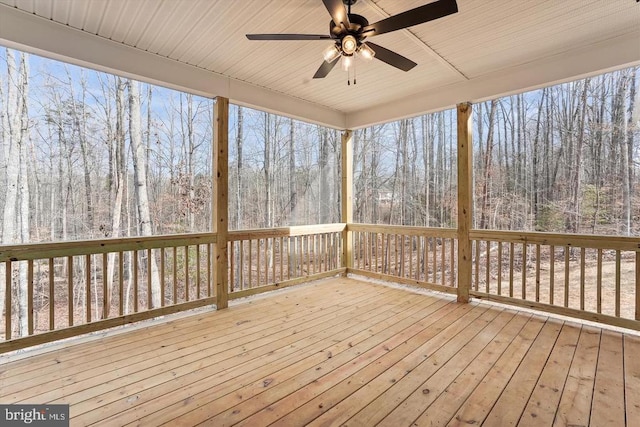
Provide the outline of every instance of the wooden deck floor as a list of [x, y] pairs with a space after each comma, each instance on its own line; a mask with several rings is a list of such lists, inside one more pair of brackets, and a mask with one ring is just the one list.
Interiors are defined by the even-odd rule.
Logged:
[[0, 360], [0, 403], [70, 403], [71, 425], [198, 425], [287, 426], [308, 425], [388, 426], [431, 425], [533, 425], [611, 426], [640, 425], [640, 339], [635, 336], [483, 304], [458, 304], [446, 297], [421, 293], [338, 277], [241, 303], [223, 311], [201, 313], [127, 332], [83, 342], [12, 361]]

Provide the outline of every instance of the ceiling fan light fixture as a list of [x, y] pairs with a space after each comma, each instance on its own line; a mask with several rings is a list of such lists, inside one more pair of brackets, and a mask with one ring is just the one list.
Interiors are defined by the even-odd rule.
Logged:
[[329, 46], [323, 51], [323, 57], [326, 62], [332, 62], [336, 59], [341, 55], [341, 53], [338, 47], [334, 44], [333, 44]]
[[358, 47], [357, 41], [355, 37], [352, 35], [346, 35], [342, 40], [342, 51], [347, 55], [353, 55], [356, 51]]
[[375, 55], [375, 51], [370, 47], [366, 44], [364, 43], [359, 47], [358, 52], [361, 57], [367, 60], [371, 60], [373, 59]]
[[343, 56], [342, 59], [342, 68], [344, 71], [348, 71], [351, 67], [353, 63], [353, 56]]

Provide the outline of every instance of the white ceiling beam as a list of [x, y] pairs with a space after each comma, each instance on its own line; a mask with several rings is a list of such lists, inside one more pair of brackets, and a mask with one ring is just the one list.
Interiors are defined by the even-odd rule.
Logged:
[[97, 70], [119, 75], [207, 97], [223, 96], [235, 103], [338, 129], [344, 129], [346, 117], [344, 113], [264, 88], [255, 86], [229, 77], [166, 58], [69, 27], [5, 5], [0, 4], [0, 44], [50, 58]]
[[530, 62], [466, 81], [437, 88], [405, 98], [351, 113], [347, 117], [347, 128], [355, 129], [450, 108], [461, 102], [480, 102], [485, 100], [536, 89], [601, 73], [640, 64], [640, 31], [596, 43], [576, 51], [561, 53], [539, 60]]

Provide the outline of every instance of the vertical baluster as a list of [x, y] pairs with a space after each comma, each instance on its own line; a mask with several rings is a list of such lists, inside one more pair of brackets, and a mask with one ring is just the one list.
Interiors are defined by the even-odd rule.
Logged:
[[490, 248], [491, 242], [489, 241], [485, 241], [486, 256], [485, 269], [485, 292], [488, 294], [490, 291]]
[[422, 236], [416, 236], [416, 260], [415, 277], [416, 281], [421, 281], [421, 273], [423, 262], [421, 262], [422, 254], [423, 254], [422, 245]]
[[240, 290], [244, 290], [244, 270], [245, 260], [244, 255], [245, 257], [244, 250], [245, 243], [244, 239], [239, 241], [240, 249], [240, 254], [239, 258], [240, 262], [239, 269], [239, 275], [240, 287], [239, 285]]
[[620, 312], [621, 290], [621, 254], [620, 250], [616, 250], [615, 269], [616, 269], [615, 278], [615, 316], [620, 318]]
[[307, 269], [307, 275], [311, 275], [312, 272], [311, 267], [311, 261], [312, 263], [311, 256], [312, 247], [311, 242], [311, 236], [306, 236], [305, 239], [306, 239]]
[[536, 302], [539, 302], [540, 298], [540, 266], [541, 248], [539, 244], [536, 244], [536, 260], [535, 273], [536, 277], [535, 282], [535, 294]]
[[497, 270], [498, 268], [497, 277], [497, 295], [501, 295], [502, 293], [502, 264], [503, 246], [501, 241], [499, 242], [498, 243], [498, 263]]
[[91, 292], [91, 284], [92, 280], [91, 269], [91, 255], [86, 254], [85, 257], [85, 269], [86, 267], [85, 276], [85, 286], [86, 290], [85, 294], [86, 298], [86, 322], [90, 324], [92, 316], [91, 312], [92, 310], [91, 297], [92, 297]]
[[[406, 253], [405, 249], [406, 245], [406, 236], [404, 235], [400, 235], [400, 268], [400, 277], [405, 277], [406, 275]], [[398, 241], [397, 239], [396, 242]]]
[[209, 243], [206, 245], [207, 255], [206, 253], [207, 261], [207, 296], [210, 297], [212, 296], [212, 277], [213, 273], [212, 268], [212, 258], [213, 256], [212, 245], [213, 244]]
[[380, 233], [375, 233], [376, 241], [376, 245], [373, 247], [375, 251], [376, 263], [376, 271], [377, 273], [380, 268], [380, 252], [379, 248], [382, 248], [381, 244], [384, 244], [384, 242], [380, 242], [380, 245], [378, 245], [378, 234]]
[[514, 243], [510, 241], [509, 248], [509, 297], [513, 298], [514, 278]]
[[585, 310], [585, 247], [580, 248], [581, 252], [580, 261], [580, 310]]
[[124, 254], [121, 250], [118, 254], [118, 272], [119, 278], [118, 282], [119, 290], [119, 314], [121, 317], [124, 313]]
[[173, 282], [173, 304], [177, 304], [177, 293], [178, 288], [177, 277], [177, 247], [173, 247], [173, 257], [172, 261], [173, 265], [173, 278], [172, 276]]
[[554, 291], [555, 277], [555, 246], [551, 245], [550, 248], [550, 270], [549, 293], [549, 302], [552, 306], [554, 303], [554, 295], [555, 289]]
[[74, 322], [74, 315], [73, 310], [74, 312], [73, 299], [74, 294], [73, 285], [73, 257], [68, 255], [67, 259], [67, 263], [68, 293], [68, 326], [73, 326]]
[[229, 252], [229, 260], [230, 264], [229, 281], [232, 292], [236, 289], [235, 276], [235, 267], [236, 269], [235, 260], [235, 248], [236, 242], [232, 241], [228, 243], [230, 244]]
[[248, 287], [251, 288], [253, 287], [252, 278], [252, 239], [249, 239], [248, 242]]
[[[108, 265], [107, 254], [106, 252], [102, 254], [102, 318], [105, 319], [109, 316], [108, 306], [107, 308], [108, 302], [107, 304], [109, 294], [107, 292], [107, 270]], [[96, 308], [96, 314], [98, 311]]]
[[148, 248], [146, 256], [147, 258], [146, 268], [147, 272], [147, 310], [152, 309], [152, 275], [151, 266], [152, 264], [151, 260], [152, 254], [150, 248]]
[[455, 271], [456, 273], [455, 262], [455, 242], [454, 238], [449, 240], [450, 244], [450, 263], [449, 261], [450, 268], [450, 285], [451, 287], [455, 287], [456, 276]]
[[474, 290], [477, 291], [479, 290], [479, 279], [480, 273], [479, 269], [480, 261], [479, 263], [481, 251], [480, 250], [480, 242], [481, 241], [477, 240], [472, 243], [475, 245], [475, 269], [474, 286]]
[[433, 274], [433, 279], [432, 283], [437, 283], [437, 240], [436, 238], [432, 238], [433, 244], [432, 264]]
[[184, 253], [185, 265], [184, 269], [185, 279], [185, 300], [186, 302], [190, 301], [190, 264], [189, 259], [190, 257], [189, 250], [188, 246], [184, 246]]
[[636, 252], [635, 255], [635, 314], [635, 320], [640, 320], [640, 252]]
[[108, 254], [103, 252], [102, 257], [102, 288], [103, 293], [102, 304], [102, 318], [105, 319], [108, 317], [109, 312], [108, 307], [110, 303], [108, 296], [108, 283], [107, 279], [108, 271]]
[[295, 238], [291, 236], [287, 236], [287, 278], [289, 281], [292, 277], [292, 271], [295, 265], [294, 263], [295, 249]]
[[352, 239], [354, 247], [353, 254], [353, 267], [360, 270], [362, 261], [362, 232], [358, 231], [352, 232]]
[[521, 274], [522, 280], [521, 279], [522, 285], [522, 299], [526, 301], [527, 295], [526, 281], [527, 277], [527, 249], [528, 245], [525, 243], [523, 243], [522, 256], [522, 270]]
[[33, 260], [28, 260], [27, 263], [27, 315], [28, 335], [33, 335], [34, 331], [34, 306], [33, 302], [34, 294], [34, 269]]
[[165, 265], [165, 247], [160, 248], [160, 284], [161, 288], [160, 289], [161, 293], [160, 297], [161, 301], [160, 302], [162, 308], [165, 304], [165, 288], [166, 284]]
[[139, 272], [138, 261], [138, 251], [133, 249], [132, 253], [133, 257], [133, 281], [134, 305], [133, 303], [134, 309], [134, 313], [137, 313], [139, 309], [138, 298], [138, 276]]
[[564, 250], [564, 307], [569, 307], [569, 268], [570, 266], [569, 247], [565, 245]]
[[598, 248], [597, 255], [597, 275], [596, 279], [597, 295], [597, 313], [602, 313], [602, 260], [603, 250]]
[[257, 239], [256, 249], [257, 255], [256, 270], [257, 282], [256, 286], [260, 287], [260, 264], [261, 266], [260, 257], [260, 253], [261, 239]]
[[54, 331], [55, 327], [55, 272], [54, 259], [50, 257], [48, 261], [49, 269], [48, 279], [49, 289], [49, 329]]
[[[201, 273], [200, 269], [201, 267], [200, 250], [200, 246], [201, 245], [197, 244], [195, 245], [196, 249], [196, 299], [200, 299], [201, 297]], [[233, 242], [230, 243], [233, 244]]]
[[440, 270], [441, 276], [441, 285], [444, 286], [445, 284], [445, 256], [446, 242], [444, 238], [442, 238], [441, 241], [442, 242], [441, 249], [441, 266]]
[[313, 256], [314, 264], [314, 274], [318, 272], [319, 272], [318, 267], [318, 262], [319, 264], [318, 257], [318, 246], [317, 235], [313, 234], [313, 248], [314, 254], [313, 252], [314, 258]]
[[8, 340], [12, 338], [12, 298], [11, 300], [12, 292], [12, 261], [6, 261], [5, 266], [6, 270], [5, 271], [5, 340]]
[[395, 274], [397, 276], [401, 276], [403, 270], [401, 264], [400, 266], [400, 261], [399, 257], [401, 256], [399, 249], [398, 251], [399, 243], [399, 235], [395, 233], [394, 244], [395, 244], [394, 249]]

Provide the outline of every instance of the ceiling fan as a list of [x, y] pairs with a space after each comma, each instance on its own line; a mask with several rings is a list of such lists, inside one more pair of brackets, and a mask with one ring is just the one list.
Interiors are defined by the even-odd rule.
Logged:
[[246, 34], [248, 40], [334, 40], [332, 44], [325, 49], [323, 53], [324, 61], [313, 77], [318, 78], [325, 78], [341, 58], [344, 70], [349, 69], [356, 54], [365, 59], [370, 60], [376, 58], [405, 72], [415, 67], [416, 63], [405, 57], [381, 46], [365, 40], [370, 37], [399, 30], [430, 21], [458, 12], [456, 0], [439, 0], [401, 13], [371, 24], [363, 16], [351, 13], [351, 7], [358, 0], [322, 0], [332, 18], [330, 22], [328, 35], [306, 34]]

